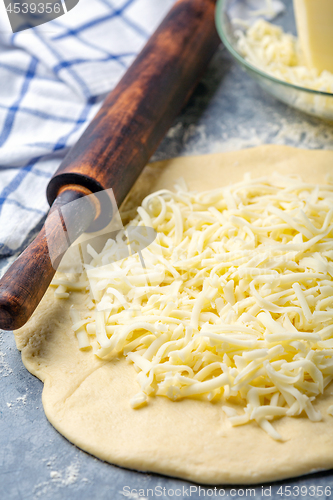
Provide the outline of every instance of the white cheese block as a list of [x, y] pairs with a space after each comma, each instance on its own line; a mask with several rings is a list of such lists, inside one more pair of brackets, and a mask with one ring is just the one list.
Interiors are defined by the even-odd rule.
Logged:
[[306, 62], [309, 67], [314, 68], [321, 72], [325, 70], [333, 72], [333, 0], [293, 0], [298, 34], [301, 46]]

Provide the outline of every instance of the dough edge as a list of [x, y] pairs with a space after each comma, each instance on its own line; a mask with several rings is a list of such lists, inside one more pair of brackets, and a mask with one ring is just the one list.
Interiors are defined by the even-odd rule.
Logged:
[[[314, 423], [305, 418], [283, 418], [274, 422], [274, 426], [287, 440], [283, 443], [275, 442], [254, 424], [231, 428], [218, 404], [206, 403], [194, 400], [186, 400], [175, 403], [160, 397], [152, 398], [148, 406], [134, 411], [129, 404], [130, 398], [139, 391], [133, 367], [125, 360], [105, 362], [96, 358], [91, 351], [82, 352], [78, 350], [77, 343], [68, 318], [69, 301], [55, 301], [50, 289], [26, 326], [15, 332], [16, 345], [22, 352], [22, 360], [28, 370], [44, 382], [43, 403], [46, 415], [52, 425], [72, 443], [103, 460], [132, 469], [159, 473], [205, 484], [253, 484], [283, 479], [333, 467], [333, 418], [327, 415], [327, 408], [333, 403], [332, 386], [328, 387], [324, 396], [319, 398], [314, 408], [322, 410], [323, 421]], [[266, 146], [233, 152], [191, 157], [181, 157], [148, 165], [124, 203], [126, 209], [138, 204], [150, 192], [163, 188], [171, 189], [179, 177], [183, 177], [191, 190], [215, 189], [218, 178], [223, 186], [243, 179], [243, 174], [250, 171], [253, 178], [277, 171], [283, 175], [301, 174], [304, 180], [324, 183], [326, 174], [332, 171], [333, 151], [310, 151], [282, 146]], [[84, 308], [80, 294], [73, 293], [71, 299], [78, 308]]]

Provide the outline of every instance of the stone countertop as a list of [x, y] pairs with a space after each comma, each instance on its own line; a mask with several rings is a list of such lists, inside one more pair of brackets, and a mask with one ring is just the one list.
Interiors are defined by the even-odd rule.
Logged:
[[[35, 499], [48, 500], [121, 500], [125, 498], [140, 499], [160, 498], [167, 500], [173, 498], [190, 498], [196, 500], [205, 496], [213, 498], [229, 497], [238, 498], [251, 496], [256, 498], [267, 497], [281, 499], [288, 495], [288, 486], [294, 487], [292, 498], [320, 498], [320, 489], [314, 490], [309, 487], [323, 487], [323, 498], [330, 496], [330, 487], [333, 492], [333, 474], [329, 472], [316, 474], [263, 486], [243, 486], [221, 490], [207, 489], [199, 491], [199, 486], [183, 481], [152, 474], [146, 474], [128, 470], [107, 464], [89, 455], [72, 445], [51, 426], [44, 415], [41, 398], [43, 384], [27, 372], [22, 364], [20, 354], [16, 349], [13, 334], [0, 331], [0, 500], [31, 500]], [[288, 145], [311, 149], [321, 148], [328, 149], [333, 147], [333, 127], [289, 108], [268, 95], [233, 62], [225, 50], [221, 47], [186, 108], [176, 121], [154, 156], [155, 161], [178, 155], [200, 154], [241, 149], [268, 143]], [[4, 259], [0, 264], [3, 269], [9, 264]]]

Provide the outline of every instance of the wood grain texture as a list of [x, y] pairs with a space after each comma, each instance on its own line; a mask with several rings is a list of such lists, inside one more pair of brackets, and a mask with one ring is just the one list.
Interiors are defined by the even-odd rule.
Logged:
[[[118, 207], [123, 201], [161, 140], [188, 99], [218, 46], [219, 40], [215, 27], [214, 16], [216, 0], [178, 0], [114, 90], [109, 94], [99, 112], [64, 160], [50, 182], [47, 191], [48, 200], [52, 208], [48, 217], [48, 227], [52, 229], [52, 244], [56, 246], [63, 228], [54, 214], [57, 208], [66, 202], [82, 196], [82, 190], [70, 186], [79, 185], [92, 193], [112, 187]], [[40, 301], [53, 277], [55, 270], [50, 260], [44, 227], [39, 235], [21, 255], [0, 281], [0, 328], [10, 330], [19, 328], [28, 320]], [[96, 206], [91, 206], [84, 217], [85, 223], [80, 225], [80, 214], [73, 214], [73, 226], [81, 228], [78, 235], [89, 227], [96, 213]]]
[[121, 204], [135, 181], [187, 100], [219, 44], [214, 22], [215, 0], [179, 0], [174, 6], [117, 86], [109, 95], [101, 109], [75, 146], [71, 150], [50, 182], [47, 194], [50, 205], [56, 197], [59, 187], [72, 182], [81, 183], [92, 191], [109, 188], [113, 188], [117, 204]]

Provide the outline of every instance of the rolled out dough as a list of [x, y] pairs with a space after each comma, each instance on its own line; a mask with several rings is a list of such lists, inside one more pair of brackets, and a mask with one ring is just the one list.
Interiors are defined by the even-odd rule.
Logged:
[[[277, 480], [333, 467], [333, 417], [327, 415], [327, 407], [333, 404], [333, 389], [331, 384], [314, 405], [323, 415], [323, 421], [314, 423], [305, 418], [283, 418], [274, 422], [274, 427], [287, 439], [283, 443], [274, 441], [254, 423], [232, 428], [226, 419], [219, 403], [209, 403], [189, 399], [174, 403], [163, 397], [152, 398], [147, 406], [134, 411], [128, 402], [138, 391], [135, 368], [124, 358], [110, 362], [103, 361], [94, 356], [91, 350], [80, 352], [69, 318], [69, 307], [73, 302], [80, 311], [85, 307], [80, 294], [72, 292], [69, 300], [56, 300], [50, 289], [26, 326], [15, 332], [16, 345], [22, 352], [22, 360], [28, 370], [44, 382], [43, 403], [47, 418], [56, 429], [75, 445], [104, 460], [122, 466], [143, 471], [151, 471], [202, 483], [218, 484], [249, 483]], [[236, 152], [194, 157], [177, 158], [147, 166], [131, 193], [126, 205], [139, 203], [148, 193], [164, 187], [172, 189], [175, 181], [182, 175], [191, 190], [206, 190], [241, 180], [245, 172], [251, 172], [253, 178], [275, 171], [285, 174], [301, 174], [304, 180], [324, 183], [326, 174], [333, 171], [333, 151], [307, 151], [281, 146], [264, 146]]]

